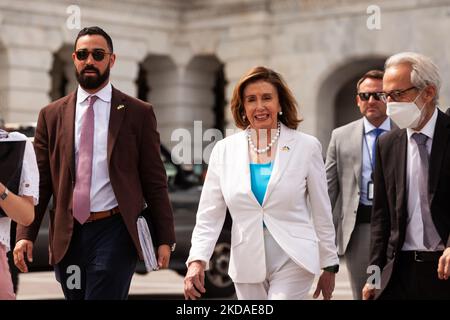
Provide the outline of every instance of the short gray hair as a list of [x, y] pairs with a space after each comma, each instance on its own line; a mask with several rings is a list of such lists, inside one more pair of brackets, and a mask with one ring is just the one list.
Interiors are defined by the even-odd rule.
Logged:
[[439, 98], [439, 93], [441, 85], [441, 79], [438, 68], [434, 62], [428, 57], [421, 54], [416, 53], [412, 52], [403, 52], [394, 55], [390, 57], [386, 60], [385, 66], [385, 70], [391, 67], [402, 64], [409, 64], [412, 69], [410, 76], [411, 82], [413, 85], [419, 89], [423, 89], [429, 85], [434, 86], [436, 90], [436, 95], [433, 101], [436, 105]]

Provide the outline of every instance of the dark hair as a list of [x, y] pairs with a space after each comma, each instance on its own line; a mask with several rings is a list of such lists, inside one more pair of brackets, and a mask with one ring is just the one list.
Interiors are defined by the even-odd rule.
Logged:
[[109, 49], [112, 54], [113, 50], [113, 45], [111, 37], [107, 34], [104, 30], [97, 26], [93, 26], [91, 27], [86, 27], [81, 30], [78, 34], [74, 44], [74, 50], [76, 50], [76, 45], [79, 38], [86, 35], [99, 35], [105, 38], [106, 41]]
[[384, 72], [380, 70], [371, 70], [367, 72], [358, 80], [356, 87], [358, 93], [359, 92], [359, 88], [361, 83], [368, 78], [372, 79], [376, 79], [381, 80], [383, 79]]
[[243, 117], [245, 114], [243, 99], [243, 94], [246, 87], [250, 84], [261, 80], [272, 84], [277, 90], [279, 101], [283, 114], [277, 117], [279, 120], [288, 127], [292, 129], [296, 129], [298, 125], [302, 120], [302, 119], [298, 117], [297, 108], [297, 103], [292, 93], [279, 73], [260, 65], [249, 70], [239, 81], [234, 90], [231, 102], [231, 110], [237, 127], [244, 129], [249, 125], [248, 119]]

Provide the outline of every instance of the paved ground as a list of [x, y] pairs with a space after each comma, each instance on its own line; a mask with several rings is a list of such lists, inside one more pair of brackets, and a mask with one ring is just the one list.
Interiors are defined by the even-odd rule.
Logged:
[[[183, 299], [183, 277], [170, 270], [165, 270], [143, 275], [136, 274], [133, 278], [130, 291], [131, 299]], [[19, 291], [16, 299], [20, 300], [63, 299], [63, 295], [59, 285], [56, 281], [53, 272], [35, 272], [27, 274], [20, 274], [19, 279]], [[347, 271], [343, 262], [341, 264], [341, 270], [338, 274], [336, 280], [336, 287], [333, 295], [334, 299], [341, 300], [345, 300], [352, 299], [351, 291], [348, 280]], [[315, 287], [315, 282], [310, 293], [311, 298]]]

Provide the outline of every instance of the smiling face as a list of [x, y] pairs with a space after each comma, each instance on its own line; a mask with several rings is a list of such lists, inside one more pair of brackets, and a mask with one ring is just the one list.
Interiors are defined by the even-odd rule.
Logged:
[[279, 102], [277, 89], [270, 83], [263, 80], [260, 80], [255, 82], [248, 84], [243, 91], [243, 102], [245, 111], [245, 115], [250, 123], [251, 128], [256, 129], [277, 129], [278, 113], [281, 109]]

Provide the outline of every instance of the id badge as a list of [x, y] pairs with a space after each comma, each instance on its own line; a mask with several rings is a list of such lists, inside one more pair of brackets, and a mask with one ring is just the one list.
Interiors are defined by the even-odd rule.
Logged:
[[374, 192], [374, 185], [372, 181], [369, 181], [367, 185], [367, 196], [368, 200], [372, 201], [373, 200]]

